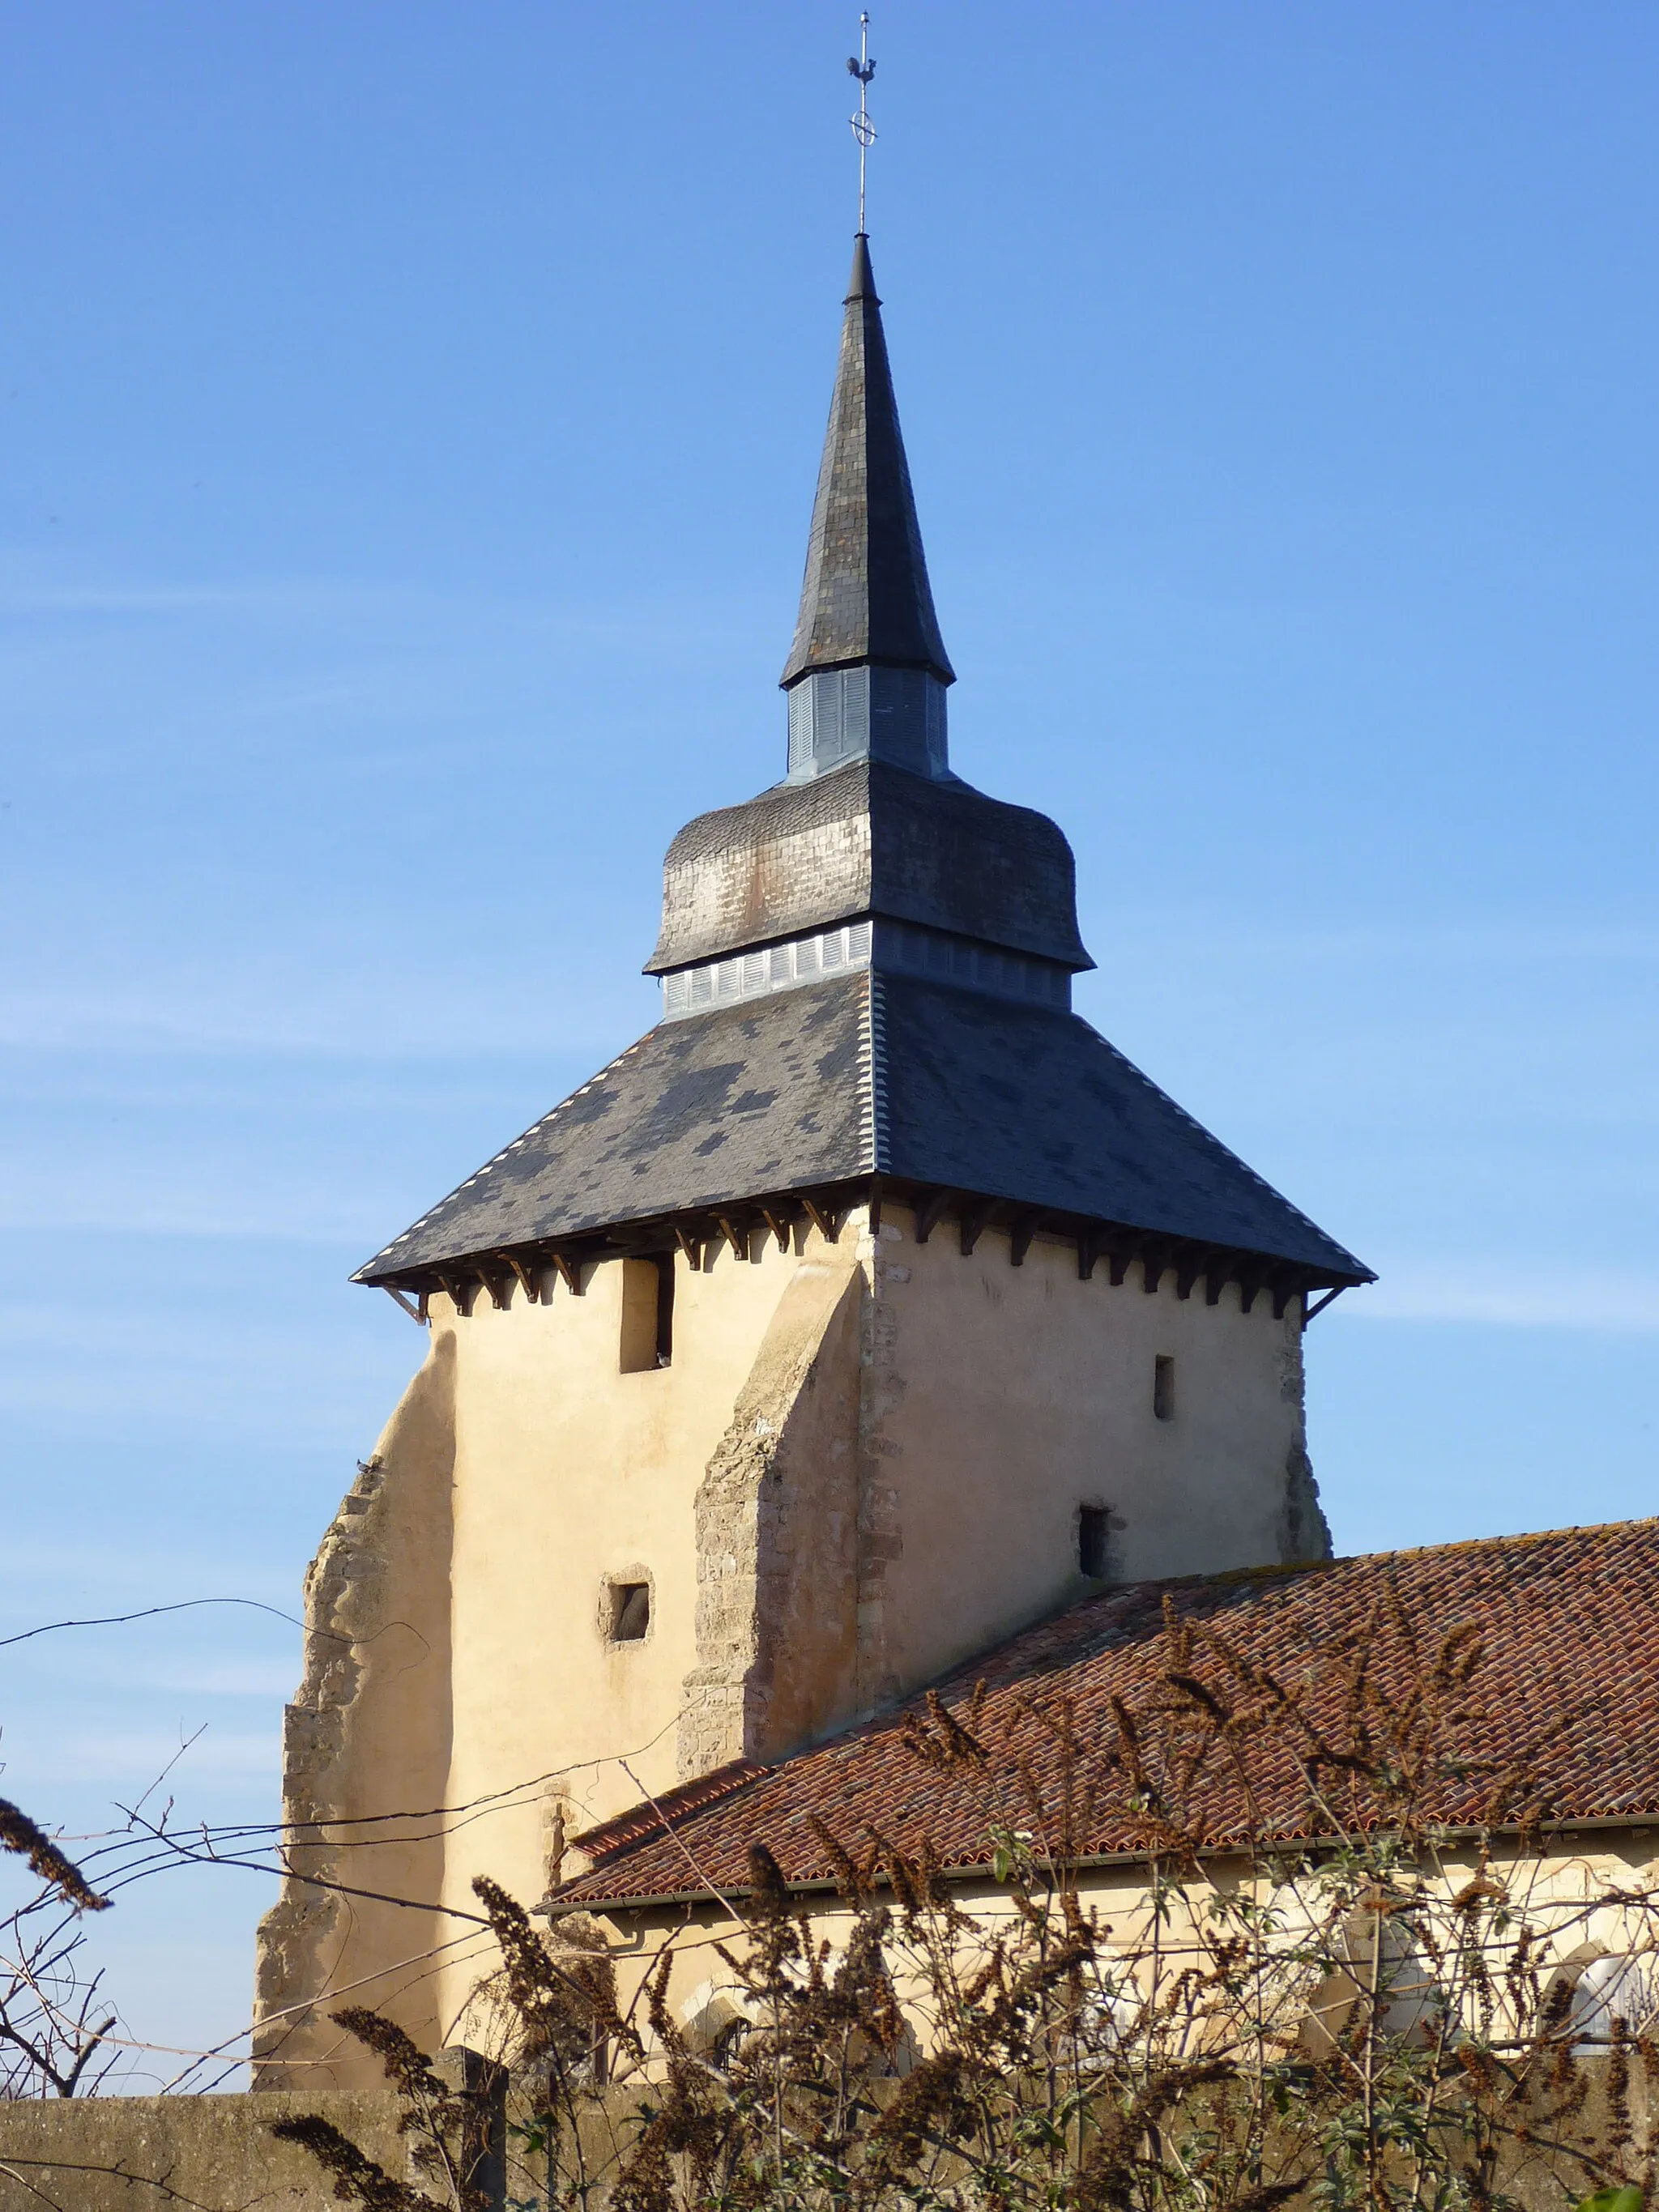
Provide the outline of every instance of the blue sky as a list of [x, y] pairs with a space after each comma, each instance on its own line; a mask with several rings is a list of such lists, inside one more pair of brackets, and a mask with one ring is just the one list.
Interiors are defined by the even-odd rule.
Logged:
[[[783, 762], [780, 696], [855, 205], [846, 76], [857, 10], [806, 0], [726, 7], [285, 1], [281, 9], [0, 1], [0, 645], [4, 1419], [9, 1497], [0, 1628], [214, 1594], [294, 1607], [305, 1559], [422, 1349], [414, 1328], [346, 1273], [646, 1026], [660, 852], [684, 817], [760, 787]], [[1651, 122], [1659, 18], [1636, 1], [1060, 2], [900, 0], [876, 13], [871, 232], [937, 596], [954, 664], [953, 757], [972, 781], [1056, 814], [1078, 849], [1090, 1019], [1382, 1276], [1316, 1321], [1309, 1339], [1312, 1453], [1340, 1549], [1403, 1545], [1652, 1510], [1659, 1306], [1653, 836], [1659, 193]], [[1, 1789], [77, 1830], [102, 1826], [204, 1723], [167, 1784], [183, 1820], [270, 1817], [295, 1633], [264, 1614], [215, 1609], [0, 1649]], [[257, 1875], [197, 1869], [133, 1888], [94, 1938], [141, 2038], [194, 2050], [245, 2020]]]

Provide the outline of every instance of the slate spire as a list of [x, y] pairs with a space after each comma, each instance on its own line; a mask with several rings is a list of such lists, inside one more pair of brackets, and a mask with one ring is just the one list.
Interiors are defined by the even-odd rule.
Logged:
[[1081, 1275], [1109, 1255], [1115, 1284], [1133, 1256], [1153, 1292], [1173, 1268], [1182, 1296], [1203, 1276], [1211, 1304], [1236, 1279], [1243, 1313], [1266, 1290], [1281, 1321], [1292, 1295], [1370, 1279], [1369, 1271], [1244, 1166], [1070, 1010], [1072, 975], [1093, 964], [1078, 933], [1073, 855], [1056, 823], [976, 791], [948, 769], [945, 705], [952, 675], [934, 616], [865, 236], [858, 234], [796, 640], [783, 677], [789, 728], [789, 770], [752, 800], [698, 817], [676, 836], [665, 863], [661, 937], [646, 967], [664, 980], [663, 1018], [646, 1035], [358, 1270], [356, 1279], [415, 1293], [445, 1289], [465, 1313], [472, 1289], [553, 1267], [574, 1290], [587, 1262], [742, 1237], [738, 1223], [824, 1218], [884, 1189], [930, 1221], [946, 1197], [961, 1215], [964, 1248], [992, 1221], [1006, 1229], [1016, 1264], [1034, 1234], [1076, 1236]]
[[861, 665], [923, 671], [945, 685], [955, 681], [936, 618], [896, 408], [866, 236], [862, 232], [856, 238], [835, 386], [813, 512], [801, 602], [794, 639], [781, 682], [786, 690], [814, 672]]

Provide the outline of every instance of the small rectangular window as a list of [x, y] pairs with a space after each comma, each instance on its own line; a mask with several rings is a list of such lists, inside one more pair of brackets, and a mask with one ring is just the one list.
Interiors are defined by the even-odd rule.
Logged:
[[1156, 1419], [1161, 1421], [1172, 1420], [1175, 1412], [1175, 1361], [1172, 1356], [1157, 1355], [1154, 1361], [1152, 1408]]
[[623, 1260], [619, 1354], [621, 1373], [645, 1372], [668, 1366], [672, 1362], [674, 1289], [674, 1261], [670, 1254]]
[[1078, 1562], [1080, 1573], [1090, 1579], [1106, 1579], [1108, 1570], [1109, 1534], [1108, 1509], [1085, 1504], [1079, 1508], [1078, 1528]]
[[615, 1642], [641, 1640], [647, 1636], [650, 1618], [650, 1589], [647, 1583], [618, 1583], [610, 1585], [611, 1613], [611, 1638]]

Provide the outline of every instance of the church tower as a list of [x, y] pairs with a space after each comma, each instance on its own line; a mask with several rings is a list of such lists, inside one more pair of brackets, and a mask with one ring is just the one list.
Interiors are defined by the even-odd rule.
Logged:
[[284, 1776], [293, 1873], [260, 1935], [260, 2081], [357, 2080], [365, 2063], [325, 2017], [334, 1992], [382, 2005], [430, 2048], [451, 2039], [481, 1970], [471, 1878], [486, 1872], [533, 1902], [583, 1827], [672, 1787], [790, 1755], [1108, 1581], [1324, 1557], [1330, 1547], [1304, 1446], [1301, 1334], [1310, 1299], [1370, 1279], [1369, 1271], [1208, 1134], [1071, 1009], [1072, 976], [1092, 964], [1078, 933], [1072, 851], [1053, 821], [973, 789], [950, 769], [946, 697], [955, 678], [933, 606], [867, 245], [857, 237], [798, 622], [785, 669], [787, 768], [758, 798], [697, 817], [672, 841], [664, 868], [658, 1024], [358, 1271], [420, 1313], [430, 1347], [309, 1571], [306, 1678], [288, 1717]]

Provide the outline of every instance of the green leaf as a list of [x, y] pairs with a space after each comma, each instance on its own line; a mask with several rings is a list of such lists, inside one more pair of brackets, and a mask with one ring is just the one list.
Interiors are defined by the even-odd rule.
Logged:
[[1585, 2197], [1576, 2208], [1576, 2212], [1643, 2212], [1644, 2197], [1640, 2188], [1633, 2186], [1604, 2189]]

